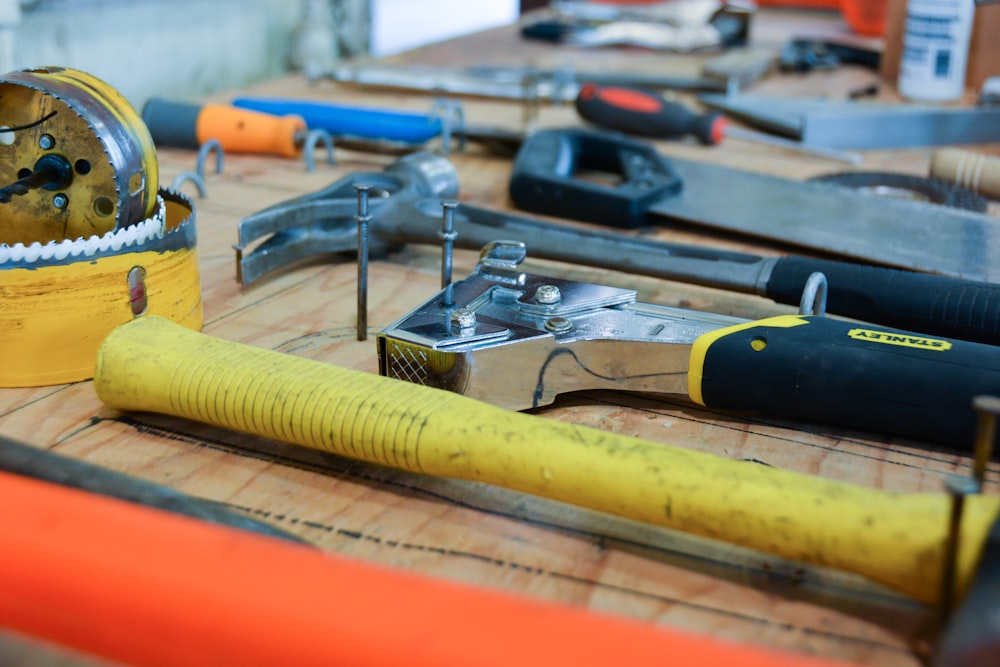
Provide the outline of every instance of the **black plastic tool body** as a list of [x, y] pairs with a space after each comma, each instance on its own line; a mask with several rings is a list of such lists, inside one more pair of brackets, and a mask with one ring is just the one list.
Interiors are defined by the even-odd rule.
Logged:
[[[679, 192], [682, 186], [681, 180], [669, 163], [646, 143], [629, 140], [623, 137], [613, 140], [602, 134], [579, 132], [538, 133], [523, 145], [516, 158], [509, 187], [511, 197], [520, 208], [539, 213], [630, 228], [643, 224], [648, 206], [666, 196]], [[613, 187], [591, 182], [579, 176], [591, 172], [620, 179]]]
[[861, 264], [789, 255], [775, 260], [762, 294], [776, 302], [791, 305], [799, 304], [804, 286], [812, 273], [821, 271], [827, 278], [827, 310], [832, 313], [902, 329], [1000, 346], [1000, 285], [949, 277]]
[[[696, 376], [700, 370], [702, 402], [709, 407], [735, 411], [748, 411], [780, 417], [885, 431], [964, 448], [972, 446], [976, 420], [971, 401], [980, 394], [995, 394], [1000, 386], [1000, 352], [995, 347], [819, 317], [804, 317], [798, 326], [779, 326], [765, 320], [725, 333], [708, 345], [699, 364], [693, 355], [692, 368]], [[794, 318], [778, 318], [786, 322]]]

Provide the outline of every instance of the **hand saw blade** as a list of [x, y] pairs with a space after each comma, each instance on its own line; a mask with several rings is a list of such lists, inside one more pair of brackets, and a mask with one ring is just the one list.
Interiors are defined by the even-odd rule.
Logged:
[[653, 202], [647, 210], [650, 215], [698, 225], [704, 225], [884, 265], [989, 282], [1000, 282], [1000, 220], [981, 214], [911, 200], [877, 196], [827, 184], [794, 181], [671, 157], [669, 162], [684, 183], [680, 191]]

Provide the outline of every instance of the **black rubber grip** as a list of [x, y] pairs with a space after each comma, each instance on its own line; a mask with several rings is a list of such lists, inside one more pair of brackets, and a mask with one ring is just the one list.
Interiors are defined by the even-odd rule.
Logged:
[[1000, 350], [994, 347], [965, 341], [945, 339], [822, 317], [783, 316], [723, 329], [703, 336], [695, 344], [691, 359], [692, 399], [717, 409], [755, 412], [771, 416], [826, 423], [898, 435], [971, 449], [977, 421], [971, 404], [976, 396], [1000, 392]]
[[154, 142], [158, 146], [195, 149], [200, 148], [197, 136], [197, 122], [201, 107], [194, 104], [170, 101], [158, 98], [151, 98], [143, 107], [142, 118], [148, 129]]
[[868, 321], [875, 321], [890, 327], [916, 332], [933, 331], [938, 335], [1000, 346], [1000, 285], [903, 270], [794, 256], [787, 256], [777, 260], [766, 286], [766, 296], [779, 303], [793, 305], [798, 304], [806, 281], [813, 272], [824, 272], [828, 282], [827, 300], [829, 312], [843, 316]]
[[[517, 207], [530, 212], [626, 228], [633, 228], [646, 223], [646, 211], [652, 203], [681, 190], [682, 182], [670, 163], [656, 152], [652, 145], [613, 133], [573, 129], [540, 130], [529, 135], [521, 146], [514, 163], [509, 184], [509, 194]], [[618, 181], [616, 186], [578, 176], [587, 172], [594, 172]]]

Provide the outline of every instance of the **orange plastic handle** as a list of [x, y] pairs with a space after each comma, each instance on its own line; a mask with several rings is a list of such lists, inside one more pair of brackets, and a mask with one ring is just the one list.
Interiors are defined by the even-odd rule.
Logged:
[[494, 666], [547, 667], [554, 665], [686, 665], [744, 667], [834, 667], [834, 662], [723, 642], [615, 617], [377, 566], [264, 537], [6, 473], [0, 473], [0, 506], [17, 509], [6, 514], [0, 540], [0, 624], [20, 632], [138, 667], [221, 665], [295, 665], [299, 667], [341, 665], [436, 667]]
[[279, 116], [223, 105], [204, 105], [198, 114], [196, 132], [198, 143], [203, 144], [212, 138], [218, 140], [224, 151], [238, 153], [273, 154], [285, 157], [297, 157], [301, 150], [300, 137], [305, 133], [307, 126], [304, 119], [296, 115]]

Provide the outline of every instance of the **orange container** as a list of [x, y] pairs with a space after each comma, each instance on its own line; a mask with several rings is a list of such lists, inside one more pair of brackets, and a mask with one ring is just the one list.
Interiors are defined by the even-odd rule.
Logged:
[[866, 36], [880, 36], [884, 34], [889, 3], [889, 0], [841, 0], [841, 10], [846, 22], [854, 32]]

